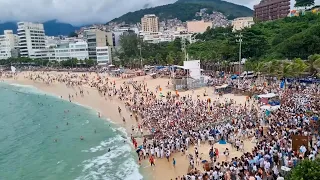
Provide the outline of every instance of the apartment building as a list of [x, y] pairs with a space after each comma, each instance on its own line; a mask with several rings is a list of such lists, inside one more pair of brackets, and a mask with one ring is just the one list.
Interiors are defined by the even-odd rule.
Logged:
[[238, 18], [237, 18], [232, 21], [233, 31], [235, 31], [243, 29], [247, 27], [251, 27], [254, 23], [254, 21], [253, 17], [240, 17]]
[[290, 10], [290, 0], [260, 0], [262, 1], [258, 4], [254, 6], [254, 16], [257, 20], [261, 21], [265, 21], [274, 20], [286, 17], [289, 14]]
[[60, 61], [67, 60], [73, 58], [77, 58], [75, 59], [82, 60], [89, 59], [88, 45], [86, 41], [85, 43], [84, 41], [82, 42], [78, 42], [66, 44], [62, 44], [58, 46], [58, 47], [54, 49], [55, 53], [55, 60]]
[[206, 22], [203, 20], [199, 21], [187, 21], [187, 29], [189, 33], [201, 33], [205, 32], [208, 27], [211, 28], [212, 28], [213, 25], [212, 22]]
[[89, 56], [90, 59], [97, 60], [97, 56], [96, 51], [97, 47], [105, 47], [109, 45], [108, 38], [108, 34], [107, 32], [96, 29], [89, 29], [84, 31], [84, 38], [88, 44], [88, 48]]
[[11, 30], [4, 30], [4, 34], [2, 35], [0, 35], [0, 60], [2, 59], [6, 59], [12, 57], [17, 57], [18, 55], [18, 51], [16, 47], [18, 46], [18, 39], [17, 35], [13, 34], [13, 31]]
[[152, 14], [146, 14], [148, 15], [143, 15], [145, 16], [141, 18], [141, 23], [143, 33], [144, 32], [159, 32], [159, 19], [156, 15]]
[[17, 34], [19, 38], [19, 48], [20, 54], [22, 57], [39, 58], [43, 58], [47, 55], [44, 53], [42, 53], [42, 50], [45, 49], [45, 33], [43, 24], [38, 23], [26, 22], [19, 22], [17, 23], [18, 27]]
[[97, 61], [98, 65], [103, 65], [112, 64], [111, 47], [106, 46], [104, 47], [97, 47], [96, 49]]

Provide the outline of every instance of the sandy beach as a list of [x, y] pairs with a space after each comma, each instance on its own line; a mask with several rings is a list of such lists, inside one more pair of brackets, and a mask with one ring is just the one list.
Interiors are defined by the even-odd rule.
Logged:
[[[125, 128], [129, 138], [132, 133], [132, 126], [137, 127], [138, 123], [134, 118], [130, 117], [130, 112], [126, 108], [125, 103], [115, 98], [111, 98], [99, 93], [95, 88], [85, 85], [81, 86], [84, 91], [84, 96], [79, 96], [79, 91], [78, 87], [69, 87], [62, 83], [56, 82], [48, 84], [40, 81], [36, 81], [25, 78], [30, 72], [22, 72], [17, 75], [15, 79], [5, 79], [5, 81], [25, 85], [30, 85], [50, 94], [52, 94], [69, 101], [69, 95], [73, 96], [71, 101], [92, 108], [101, 114], [102, 118], [107, 118], [117, 125]], [[186, 174], [189, 166], [189, 161], [187, 157], [180, 152], [171, 154], [170, 161], [169, 163], [166, 158], [155, 160], [156, 167], [151, 167], [147, 159], [142, 162], [141, 169], [145, 179], [164, 180], [168, 179], [169, 180]], [[148, 76], [142, 76], [131, 79], [125, 79], [110, 77], [105, 74], [100, 74], [100, 77], [109, 78], [109, 82], [114, 82], [118, 88], [124, 81], [136, 81], [145, 83], [150, 90], [151, 90], [160, 98], [160, 92], [156, 90], [160, 85], [161, 89], [161, 93], [165, 94], [168, 92], [177, 93], [167, 87], [169, 79], [154, 79]], [[246, 96], [236, 96], [231, 94], [227, 94], [220, 97], [214, 93], [213, 87], [210, 88], [201, 88], [193, 91], [191, 90], [183, 92], [179, 92], [179, 96], [191, 95], [195, 100], [199, 95], [199, 98], [205, 100], [208, 98], [214, 100], [223, 102], [227, 99], [233, 99], [236, 104], [244, 104], [246, 100]], [[221, 162], [226, 160], [226, 157], [221, 153], [227, 148], [231, 149], [229, 158], [241, 156], [241, 152], [233, 150], [229, 144], [223, 145], [219, 144], [215, 144], [214, 147], [219, 149], [220, 154], [217, 161]], [[202, 160], [209, 160], [209, 152], [210, 146], [207, 142], [200, 145], [199, 152]], [[251, 151], [254, 146], [255, 145], [248, 140], [244, 141], [244, 152]], [[54, 76], [61, 74], [65, 75], [67, 73], [49, 72], [44, 72]], [[97, 78], [97, 74], [93, 73], [89, 75], [90, 79], [94, 79]], [[194, 147], [189, 147], [189, 153], [194, 153]], [[172, 163], [172, 158], [175, 158], [176, 162], [175, 168]], [[120, 116], [118, 112], [118, 106], [123, 110]], [[199, 170], [203, 170], [202, 164], [196, 166]], [[203, 94], [205, 92], [209, 95], [204, 98]], [[138, 132], [134, 132], [133, 136], [141, 133]], [[144, 134], [150, 133], [144, 129]], [[127, 122], [123, 123], [123, 118], [125, 118]]]

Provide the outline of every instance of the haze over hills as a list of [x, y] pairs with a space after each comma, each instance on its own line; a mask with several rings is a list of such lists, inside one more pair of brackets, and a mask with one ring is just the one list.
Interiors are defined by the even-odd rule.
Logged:
[[191, 19], [196, 19], [195, 15], [200, 9], [207, 8], [211, 11], [217, 11], [222, 13], [230, 19], [233, 19], [237, 17], [246, 16], [252, 16], [253, 12], [250, 8], [243, 6], [220, 0], [179, 0], [172, 4], [143, 9], [133, 12], [127, 13], [120, 17], [114, 19], [109, 22], [124, 22], [129, 24], [134, 23], [140, 22], [141, 18], [146, 14], [155, 14], [161, 19], [159, 20], [176, 18], [182, 21], [193, 20]]
[[[52, 21], [43, 22], [46, 35], [50, 36], [67, 35], [68, 35], [76, 30], [80, 29], [80, 27], [77, 27], [70, 24], [57, 22], [56, 20], [50, 20]], [[6, 30], [13, 30], [15, 34], [17, 30], [17, 23], [15, 22], [8, 22], [4, 23], [1, 23], [0, 26], [0, 34], [3, 34], [3, 31]]]

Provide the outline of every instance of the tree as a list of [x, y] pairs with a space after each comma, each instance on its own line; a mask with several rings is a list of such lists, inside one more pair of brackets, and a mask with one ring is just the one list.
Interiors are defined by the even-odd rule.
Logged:
[[320, 62], [320, 54], [313, 54], [315, 55], [310, 55], [308, 58], [308, 59], [307, 63], [309, 67], [309, 71], [311, 75], [314, 75], [318, 73], [316, 72], [320, 72], [320, 66], [319, 66], [320, 64], [317, 63]]
[[156, 64], [161, 65], [159, 64], [163, 64], [163, 60], [161, 55], [158, 53], [157, 53], [155, 57], [156, 63]]
[[290, 174], [284, 179], [293, 180], [319, 180], [320, 178], [320, 160], [318, 157], [317, 159], [313, 161], [306, 159], [300, 162], [296, 167], [292, 169]]
[[91, 67], [96, 65], [98, 63], [94, 60], [90, 59], [86, 60], [85, 61], [86, 66]]
[[306, 7], [304, 8], [311, 6], [313, 6], [315, 4], [315, 0], [296, 0], [295, 5], [293, 6], [298, 7]]
[[173, 55], [174, 57], [173, 52], [169, 52], [169, 54], [167, 56], [166, 61], [168, 65], [173, 65], [174, 64], [174, 60]]
[[308, 69], [308, 65], [303, 61], [299, 58], [295, 58], [297, 59], [294, 59], [292, 66], [292, 72], [294, 72], [296, 77], [299, 77], [297, 78], [301, 77], [302, 74]]
[[78, 37], [78, 34], [75, 32], [70, 32], [68, 36], [69, 37]]

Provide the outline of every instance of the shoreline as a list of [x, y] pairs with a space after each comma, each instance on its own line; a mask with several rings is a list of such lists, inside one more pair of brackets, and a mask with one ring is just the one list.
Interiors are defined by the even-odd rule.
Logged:
[[[135, 119], [130, 116], [130, 111], [126, 109], [125, 102], [120, 100], [115, 97], [104, 96], [99, 93], [97, 89], [86, 85], [81, 85], [81, 89], [85, 91], [83, 97], [79, 95], [79, 86], [68, 86], [64, 83], [60, 82], [56, 82], [48, 84], [44, 82], [31, 80], [23, 76], [31, 72], [22, 72], [17, 75], [16, 78], [5, 78], [6, 83], [7, 82], [24, 85], [30, 85], [42, 91], [55, 96], [59, 98], [60, 97], [67, 101], [70, 94], [73, 95], [72, 102], [91, 108], [102, 115], [108, 121], [120, 127], [125, 128], [128, 140], [132, 132], [131, 128], [133, 124], [137, 128], [137, 123]], [[155, 162], [157, 166], [152, 168], [147, 159], [142, 161], [139, 171], [143, 178], [144, 179], [158, 180], [167, 179], [174, 179], [177, 177], [184, 175], [188, 172], [189, 162], [188, 158], [180, 153], [172, 153], [169, 163], [165, 158], [156, 159]], [[179, 92], [179, 96], [187, 96], [191, 95], [193, 99], [199, 99], [206, 100], [208, 97], [214, 101], [223, 102], [227, 99], [233, 99], [236, 104], [241, 104], [246, 100], [245, 96], [236, 96], [232, 94], [227, 94], [221, 97], [215, 94], [213, 88], [205, 87], [191, 91]], [[146, 83], [148, 88], [156, 94], [170, 92], [175, 93], [167, 87], [168, 79], [155, 79], [144, 77], [136, 77], [131, 80]], [[211, 146], [207, 143], [201, 145], [199, 151], [203, 159], [209, 159], [208, 151]], [[110, 78], [110, 82], [116, 82], [117, 89], [124, 82], [130, 81], [130, 79], [123, 79], [106, 76]], [[251, 142], [245, 142], [245, 150], [250, 152], [253, 145]], [[230, 148], [229, 144], [225, 145], [215, 144], [214, 147], [219, 148], [221, 152], [226, 147]], [[230, 154], [230, 157], [242, 156], [237, 152]], [[176, 159], [177, 164], [174, 168], [172, 164], [172, 158]], [[138, 145], [142, 144], [142, 138], [136, 138]], [[46, 73], [55, 75], [66, 73], [47, 72]], [[162, 87], [163, 92], [157, 92], [156, 87]], [[189, 153], [194, 152], [194, 147], [190, 146], [189, 149]], [[223, 156], [217, 160], [221, 162], [225, 160], [225, 156]], [[121, 117], [118, 112], [118, 105], [122, 110]], [[202, 170], [202, 163], [195, 167], [198, 169]], [[94, 79], [96, 74], [89, 74], [90, 78]], [[126, 123], [122, 123], [122, 117], [125, 117]], [[203, 96], [204, 91], [209, 95], [207, 96]], [[134, 151], [133, 143], [129, 143]], [[147, 131], [145, 128], [144, 133], [145, 135]], [[78, 91], [78, 95], [74, 94]]]
[[[70, 102], [67, 95], [64, 93], [72, 93], [74, 90], [74, 88], [68, 87], [64, 84], [60, 83], [50, 84], [52, 85], [47, 85], [43, 83], [35, 82], [28, 79], [19, 80], [9, 79], [3, 79], [5, 83], [15, 86], [14, 85], [30, 86], [47, 94], [55, 97], [56, 98], [61, 98], [64, 100], [77, 105], [82, 106], [88, 109], [90, 109], [98, 113], [102, 113], [100, 119], [101, 119], [115, 125], [118, 128], [123, 128], [125, 131], [120, 130], [126, 137], [128, 143], [132, 148], [132, 152], [136, 152], [134, 148], [130, 142], [130, 129], [132, 124], [126, 126], [123, 124], [120, 116], [116, 117], [116, 115], [111, 115], [113, 117], [110, 117], [111, 113], [107, 113], [106, 110], [90, 105], [92, 103], [84, 103], [86, 100], [81, 101], [80, 98], [78, 98]], [[111, 105], [107, 107], [113, 109], [113, 112], [117, 112], [117, 107], [119, 106], [126, 111], [122, 111], [121, 115], [126, 117], [130, 117], [130, 111], [129, 113], [122, 103], [117, 100], [113, 100], [111, 101], [105, 101], [107, 105]], [[88, 91], [89, 95], [83, 97], [91, 98], [93, 92], [95, 96], [100, 95], [96, 89], [89, 87], [82, 87]], [[140, 165], [139, 170], [140, 174], [143, 176], [143, 180], [146, 176], [145, 173]], [[64, 91], [54, 91], [58, 88], [63, 88]], [[139, 140], [141, 138], [135, 138]], [[137, 157], [134, 158], [137, 160]], [[97, 116], [100, 114], [96, 114]]]

